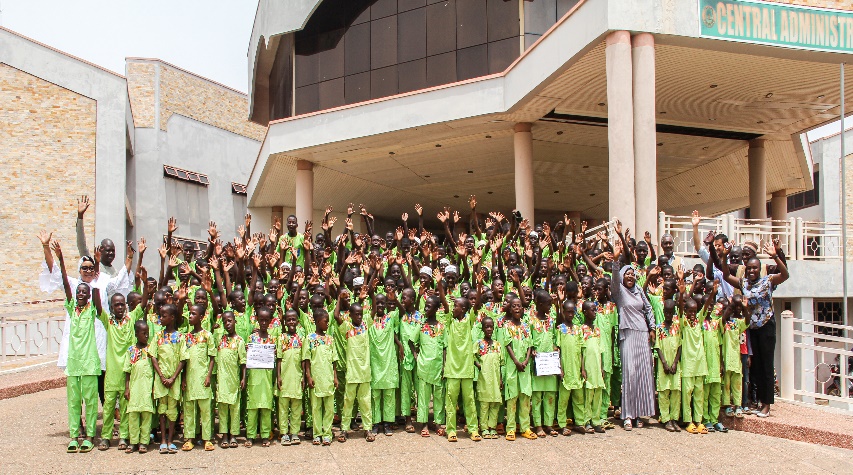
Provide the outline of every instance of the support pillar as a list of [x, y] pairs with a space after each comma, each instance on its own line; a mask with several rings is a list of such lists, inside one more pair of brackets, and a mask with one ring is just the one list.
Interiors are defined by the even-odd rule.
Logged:
[[782, 221], [787, 220], [787, 189], [781, 189], [772, 193], [771, 200], [771, 216], [774, 221]]
[[523, 218], [527, 218], [532, 225], [534, 222], [534, 195], [533, 172], [533, 157], [531, 123], [517, 123], [514, 127], [514, 149], [516, 209], [520, 211]]
[[304, 232], [304, 222], [313, 220], [313, 185], [314, 181], [313, 168], [313, 163], [305, 160], [298, 160], [295, 181], [295, 213], [297, 217], [300, 232]]
[[749, 140], [748, 159], [749, 191], [750, 219], [767, 219], [766, 204], [767, 193], [766, 190], [766, 165], [765, 142], [763, 139]]
[[626, 228], [636, 229], [635, 222], [635, 201], [634, 126], [631, 37], [629, 31], [614, 31], [606, 37], [606, 68], [608, 123], [609, 181], [609, 218], [618, 217]]
[[656, 84], [655, 67], [655, 55], [654, 36], [648, 33], [642, 33], [632, 37], [633, 99], [633, 128], [634, 160], [635, 210], [636, 228], [633, 233], [640, 239], [647, 230], [652, 236], [652, 242], [657, 242], [657, 182], [655, 88]]
[[285, 220], [283, 214], [283, 206], [276, 206], [271, 208], [271, 217], [270, 222], [275, 223], [277, 217], [282, 224], [282, 229], [284, 228]]

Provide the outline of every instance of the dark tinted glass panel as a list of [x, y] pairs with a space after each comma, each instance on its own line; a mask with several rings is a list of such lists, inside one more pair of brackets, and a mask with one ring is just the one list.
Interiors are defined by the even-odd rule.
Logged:
[[370, 23], [365, 23], [348, 28], [345, 38], [345, 74], [348, 75], [369, 71], [370, 67]]
[[319, 83], [319, 110], [323, 110], [344, 105], [345, 103], [344, 79], [343, 77], [332, 80]]
[[362, 9], [358, 11], [358, 13], [352, 23], [354, 25], [364, 23], [370, 21], [370, 12], [369, 1], [363, 1], [355, 2], [352, 3], [363, 3]]
[[371, 71], [371, 98], [379, 98], [393, 95], [398, 93], [397, 78], [397, 65]]
[[396, 17], [387, 17], [371, 22], [371, 69], [376, 69], [388, 66], [397, 63], [397, 21]]
[[[317, 83], [319, 80], [319, 56], [315, 54], [300, 54], [299, 48], [297, 49], [296, 60], [296, 86], [299, 87], [309, 84]], [[305, 39], [316, 45], [317, 37], [314, 37]]]
[[488, 41], [491, 42], [519, 35], [519, 27], [520, 25], [518, 0], [488, 0], [487, 10], [488, 22]]
[[557, 19], [561, 18], [572, 8], [580, 1], [578, 0], [557, 0]]
[[427, 57], [427, 85], [432, 86], [451, 83], [457, 81], [456, 66], [456, 52], [450, 52], [439, 55]]
[[319, 106], [319, 84], [313, 84], [307, 86], [296, 88], [296, 115], [317, 111]]
[[447, 3], [447, 0], [427, 0], [427, 5], [430, 5], [438, 3]]
[[396, 14], [397, 12], [397, 0], [375, 0], [371, 7], [371, 20], [374, 20]]
[[495, 73], [503, 71], [520, 55], [520, 48], [519, 39], [515, 38], [510, 38], [488, 44], [489, 67], [489, 73]]
[[319, 81], [325, 81], [344, 76], [344, 64], [345, 50], [343, 37], [345, 30], [341, 29], [321, 35], [318, 42], [320, 50], [319, 55]]
[[401, 13], [397, 16], [398, 22], [397, 34], [398, 36], [398, 53], [397, 60], [401, 63], [426, 57], [426, 8], [422, 8]]
[[426, 4], [426, 0], [397, 0], [398, 8], [398, 12], [406, 11], [425, 6]]
[[544, 34], [556, 21], [556, 0], [529, 0], [524, 3], [524, 11], [525, 33]]
[[398, 85], [399, 93], [402, 93], [417, 90], [427, 87], [426, 74], [426, 58], [414, 61], [403, 63], [398, 65]]
[[488, 74], [488, 46], [484, 44], [468, 48], [457, 50], [457, 80], [463, 80], [486, 75]]
[[451, 51], [456, 49], [456, 2], [454, 0], [434, 4], [427, 7], [427, 55], [430, 56]]
[[276, 55], [270, 75], [269, 92], [270, 116], [270, 120], [275, 120], [291, 116], [292, 112], [293, 65], [292, 56], [293, 35], [290, 34], [281, 36], [279, 49], [277, 50]]
[[537, 41], [542, 37], [542, 35], [534, 34], [526, 34], [524, 35], [525, 41], [525, 50], [529, 48]]
[[463, 0], [457, 2], [457, 48], [461, 49], [472, 46], [487, 43], [487, 16], [484, 14], [486, 10], [486, 0]]
[[345, 77], [345, 100], [346, 104], [351, 104], [366, 101], [370, 99], [370, 73], [368, 72]]

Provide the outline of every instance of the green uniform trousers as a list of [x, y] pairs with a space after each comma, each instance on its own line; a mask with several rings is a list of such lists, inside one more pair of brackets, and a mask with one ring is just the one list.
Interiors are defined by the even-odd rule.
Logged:
[[331, 438], [332, 434], [332, 426], [334, 415], [334, 396], [319, 397], [314, 395], [312, 390], [310, 395], [313, 419], [313, 437], [327, 437]]
[[604, 388], [585, 388], [584, 393], [585, 405], [584, 424], [591, 424], [594, 426], [598, 426], [602, 424], [604, 420], [601, 416], [601, 409]]
[[128, 412], [127, 416], [129, 435], [129, 443], [133, 445], [136, 444], [140, 444], [147, 445], [150, 441], [150, 429], [153, 417], [153, 413], [149, 412]]
[[335, 389], [334, 398], [335, 410], [335, 414], [341, 415], [345, 401], [346, 381], [346, 373], [344, 369], [336, 371], [339, 384]]
[[534, 426], [550, 426], [554, 424], [557, 394], [556, 391], [534, 391], [532, 397], [531, 403], [533, 416], [533, 422]]
[[247, 409], [246, 432], [246, 438], [250, 440], [256, 438], [258, 434], [258, 427], [260, 423], [260, 434], [261, 438], [270, 438], [271, 432], [271, 418], [272, 410], [260, 408], [260, 409]]
[[433, 419], [436, 424], [441, 425], [445, 424], [445, 385], [443, 381], [441, 383], [433, 385], [419, 380], [419, 384], [417, 406], [417, 422], [426, 424], [429, 420], [430, 406], [430, 402], [432, 402], [433, 408]]
[[400, 388], [400, 415], [407, 417], [412, 416], [412, 406], [416, 396], [415, 396], [417, 384], [416, 370], [405, 370], [401, 364], [400, 369], [401, 373]]
[[115, 409], [117, 401], [119, 408], [119, 435], [120, 439], [128, 439], [128, 421], [126, 415], [127, 400], [124, 397], [124, 391], [109, 391], [104, 393], [103, 414], [103, 424], [101, 434], [101, 438], [111, 440], [114, 426], [115, 416]]
[[185, 401], [183, 406], [184, 414], [184, 438], [195, 438], [198, 424], [200, 423], [201, 429], [202, 440], [208, 441], [212, 440], [213, 431], [211, 415], [212, 407], [212, 399], [201, 399], [197, 400]]
[[704, 411], [704, 376], [698, 376], [696, 377], [682, 377], [682, 418], [684, 422], [701, 422]]
[[576, 426], [582, 424], [585, 418], [584, 397], [584, 391], [582, 388], [571, 390], [567, 389], [561, 385], [559, 387], [559, 393], [557, 413], [557, 423], [560, 428], [564, 428], [568, 427], [568, 420], [569, 418], [567, 413], [570, 406], [572, 410], [572, 418]]
[[480, 402], [480, 413], [479, 418], [481, 430], [485, 431], [491, 429], [495, 429], [497, 425], [499, 408], [501, 407], [501, 402]]
[[372, 389], [372, 421], [378, 424], [384, 422], [392, 424], [395, 420], [396, 394], [396, 387], [389, 389]]
[[173, 422], [177, 421], [178, 411], [178, 407], [179, 401], [171, 396], [163, 396], [157, 400], [157, 409], [159, 415], [165, 415], [169, 421]]
[[708, 423], [715, 424], [719, 421], [719, 416], [721, 405], [721, 382], [716, 382], [714, 383], [708, 383], [704, 385], [704, 394], [705, 400], [703, 405], [704, 409], [703, 420]]
[[605, 387], [602, 390], [601, 402], [599, 411], [601, 420], [603, 421], [607, 420], [608, 416], [608, 411], [611, 404], [612, 375], [613, 373], [605, 371], [603, 377], [605, 383]]
[[457, 431], [456, 422], [457, 403], [461, 392], [462, 400], [462, 406], [466, 420], [468, 430], [471, 434], [478, 433], [478, 419], [476, 411], [474, 390], [473, 385], [473, 378], [446, 378], [446, 385], [445, 406], [447, 435], [455, 435]]
[[302, 402], [301, 398], [296, 398], [278, 397], [278, 419], [279, 431], [281, 435], [290, 434], [297, 434], [300, 430], [302, 411]]
[[85, 426], [88, 437], [94, 437], [96, 433], [96, 429], [98, 410], [98, 377], [93, 375], [85, 376], [66, 376], [66, 383], [69, 431], [71, 438], [75, 438], [80, 437], [80, 430], [81, 416], [83, 412], [83, 407], [85, 404]]
[[369, 381], [361, 383], [349, 383], [346, 385], [343, 408], [343, 412], [341, 418], [341, 429], [345, 431], [351, 430], [351, 423], [354, 413], [355, 403], [357, 400], [359, 410], [362, 416], [362, 422], [364, 430], [369, 431], [372, 429], [372, 416], [374, 409], [372, 403], [372, 394]]
[[530, 411], [531, 409], [530, 396], [520, 393], [519, 395], [506, 401], [506, 416], [507, 420], [506, 429], [507, 433], [511, 432], [515, 432], [518, 427], [522, 433], [530, 429]]
[[234, 404], [218, 403], [219, 427], [219, 432], [223, 434], [223, 435], [230, 434], [234, 436], [238, 436], [240, 432], [240, 408], [239, 401]]
[[723, 387], [721, 404], [728, 406], [730, 405], [739, 406], [742, 400], [742, 391], [743, 379], [742, 374], [731, 371], [726, 371], [723, 377]]
[[660, 414], [660, 418], [659, 421], [664, 424], [670, 421], [678, 421], [680, 416], [682, 399], [681, 391], [677, 390], [665, 390], [663, 391], [658, 391], [658, 402]]

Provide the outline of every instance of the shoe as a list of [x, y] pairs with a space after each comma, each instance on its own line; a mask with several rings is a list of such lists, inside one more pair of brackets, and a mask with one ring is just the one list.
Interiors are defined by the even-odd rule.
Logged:
[[664, 428], [666, 430], [669, 432], [675, 432], [675, 430], [673, 426], [673, 422], [671, 421], [669, 421], [665, 423]]
[[722, 423], [718, 422], [713, 426], [716, 431], [722, 433], [726, 433], [729, 431], [728, 430]]
[[523, 437], [530, 440], [534, 440], [538, 439], [538, 436], [529, 429], [525, 431], [520, 435]]
[[714, 426], [710, 424], [704, 425], [703, 423], [703, 427], [705, 427], [707, 432], [705, 433], [715, 432]]
[[584, 426], [584, 432], [587, 434], [593, 434], [595, 431], [591, 425], [592, 424], [588, 424]]
[[297, 434], [292, 434], [290, 438], [290, 444], [293, 445], [300, 445], [301, 441]]
[[623, 429], [626, 431], [630, 431], [634, 428], [630, 419], [625, 419], [625, 421], [623, 423]]
[[728, 407], [725, 411], [725, 415], [730, 418], [734, 416], [734, 410], [732, 407]]
[[598, 425], [599, 426], [594, 426], [593, 429], [595, 433], [605, 433], [605, 429], [602, 426]]
[[289, 436], [286, 434], [285, 434], [281, 436], [281, 438], [280, 442], [282, 446], [289, 446], [291, 445], [291, 441]]
[[697, 430], [697, 426], [693, 423], [692, 422], [687, 426], [686, 431], [689, 433], [693, 434], [697, 434], [700, 432]]
[[327, 436], [322, 438], [322, 445], [325, 446], [329, 446], [331, 443], [331, 438]]
[[602, 428], [607, 430], [616, 428], [615, 427], [615, 425], [609, 421], [604, 421], [601, 425]]
[[735, 419], [736, 418], [743, 418], [744, 416], [743, 410], [741, 407], [737, 407], [734, 412]]
[[505, 440], [510, 441], [515, 441], [516, 439], [515, 431], [511, 430], [507, 430], [509, 431], [506, 431]]
[[697, 431], [701, 434], [708, 434], [708, 428], [703, 424], [701, 423], [696, 426]]
[[760, 418], [765, 418], [769, 417], [769, 413], [765, 413], [758, 411], [755, 415]]

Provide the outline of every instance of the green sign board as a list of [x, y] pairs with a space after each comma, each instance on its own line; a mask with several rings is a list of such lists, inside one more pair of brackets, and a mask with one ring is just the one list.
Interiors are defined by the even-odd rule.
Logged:
[[758, 1], [736, 0], [699, 0], [701, 36], [735, 41], [831, 52], [853, 53], [853, 11], [846, 11], [787, 5]]

